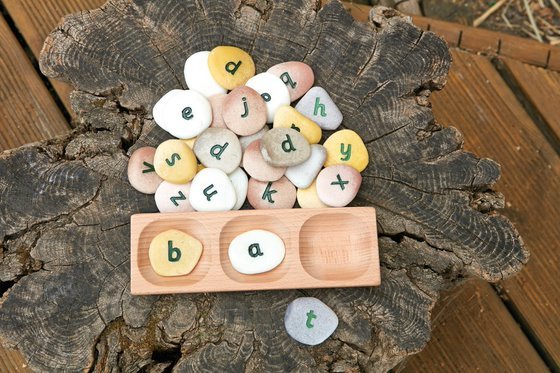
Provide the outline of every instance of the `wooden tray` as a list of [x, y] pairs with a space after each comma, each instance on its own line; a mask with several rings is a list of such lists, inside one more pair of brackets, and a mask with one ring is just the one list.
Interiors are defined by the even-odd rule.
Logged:
[[[380, 284], [380, 274], [375, 209], [368, 207], [349, 208], [264, 210], [250, 210], [219, 212], [137, 214], [131, 217], [131, 293], [135, 295], [150, 294], [261, 290], [276, 289], [376, 286]], [[255, 275], [245, 275], [233, 270], [228, 255], [229, 245], [233, 238], [242, 233], [254, 229], [264, 229], [275, 233], [283, 240], [286, 248], [285, 259], [279, 266], [268, 272]], [[159, 233], [172, 228], [184, 231], [201, 241], [203, 245], [203, 253], [195, 269], [187, 276], [165, 277], [157, 275], [151, 267], [148, 256], [150, 242]]]

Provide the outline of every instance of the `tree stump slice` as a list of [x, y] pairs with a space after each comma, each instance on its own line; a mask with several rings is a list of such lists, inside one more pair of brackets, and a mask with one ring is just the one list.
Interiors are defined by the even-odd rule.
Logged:
[[[0, 336], [6, 345], [18, 347], [35, 370], [98, 371], [302, 371], [387, 370], [424, 347], [430, 337], [430, 312], [441, 291], [470, 276], [496, 281], [520, 271], [529, 255], [512, 223], [495, 211], [503, 206], [503, 197], [491, 189], [501, 173], [497, 163], [463, 151], [460, 132], [436, 123], [429, 102], [430, 92], [443, 88], [451, 60], [445, 41], [412, 25], [409, 19], [388, 8], [373, 8], [368, 24], [356, 23], [337, 1], [323, 6], [311, 1], [223, 0], [111, 0], [101, 8], [68, 16], [45, 42], [40, 63], [45, 75], [73, 83], [72, 103], [78, 118], [78, 129], [66, 136], [0, 154], [0, 236], [2, 240], [0, 279], [4, 292], [0, 305]], [[315, 70], [316, 84], [326, 89], [344, 114], [344, 127], [357, 131], [366, 142], [371, 158], [356, 204], [377, 207], [383, 285], [375, 288], [328, 289], [131, 297], [129, 289], [129, 215], [157, 211], [153, 197], [138, 193], [128, 184], [126, 174], [127, 156], [138, 147], [158, 144], [169, 136], [152, 122], [151, 107], [168, 89], [186, 88], [182, 77], [183, 63], [190, 54], [224, 44], [238, 46], [253, 55], [259, 73], [282, 61], [297, 60], [306, 62]], [[338, 329], [324, 344], [306, 348], [288, 337], [282, 321], [288, 303], [302, 295], [316, 296], [331, 307], [341, 319]]]

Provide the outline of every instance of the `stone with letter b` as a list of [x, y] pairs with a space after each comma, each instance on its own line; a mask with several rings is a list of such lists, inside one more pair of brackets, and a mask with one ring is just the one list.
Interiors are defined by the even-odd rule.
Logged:
[[187, 275], [194, 269], [201, 257], [203, 248], [202, 243], [195, 238], [179, 230], [172, 229], [163, 232], [154, 237], [150, 243], [149, 252], [149, 258], [151, 266], [156, 273], [161, 276], [176, 276]]

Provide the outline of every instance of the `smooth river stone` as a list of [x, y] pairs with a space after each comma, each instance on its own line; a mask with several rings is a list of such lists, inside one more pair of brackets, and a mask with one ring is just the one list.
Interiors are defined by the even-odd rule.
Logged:
[[155, 193], [158, 187], [163, 181], [160, 176], [156, 173], [153, 165], [156, 149], [152, 147], [142, 147], [133, 152], [129, 159], [127, 170], [128, 179], [132, 187], [141, 193], [150, 194]]
[[247, 150], [246, 149], [253, 141], [262, 139], [265, 133], [269, 131], [269, 127], [265, 125], [261, 130], [254, 134], [249, 136], [243, 136], [239, 138], [243, 151]]
[[311, 147], [311, 154], [309, 158], [302, 163], [295, 166], [289, 167], [286, 169], [285, 176], [298, 188], [307, 188], [317, 176], [321, 170], [327, 157], [326, 149], [322, 145], [314, 144]]
[[186, 83], [189, 89], [193, 90], [198, 92], [207, 98], [214, 95], [220, 94], [224, 94], [228, 91], [220, 86], [212, 76], [208, 66], [208, 59], [211, 51], [201, 51], [193, 54], [186, 60], [184, 68], [184, 75]]
[[308, 345], [316, 345], [320, 344], [333, 334], [338, 325], [338, 318], [332, 309], [318, 299], [311, 297], [302, 297], [296, 299], [289, 304], [286, 311], [284, 321], [286, 331], [292, 338], [301, 343]]
[[285, 256], [285, 245], [281, 238], [277, 235], [269, 231], [256, 229], [242, 233], [234, 238], [229, 245], [228, 254], [231, 264], [236, 271], [243, 274], [252, 275], [267, 272], [275, 268], [282, 263]]
[[252, 88], [260, 94], [266, 104], [267, 110], [267, 123], [272, 123], [277, 110], [282, 106], [290, 104], [290, 97], [288, 89], [282, 81], [276, 76], [270, 73], [266, 72], [256, 75], [247, 81], [246, 85]]
[[198, 173], [193, 180], [189, 195], [189, 201], [192, 207], [197, 211], [226, 211], [230, 210], [235, 206], [237, 199], [235, 189], [228, 175], [221, 170], [216, 168], [205, 168]]
[[163, 213], [166, 212], [189, 212], [194, 211], [188, 199], [191, 183], [181, 184], [173, 184], [166, 181], [163, 181], [155, 192], [155, 201], [159, 211]]
[[352, 167], [344, 165], [336, 165], [327, 167], [320, 172], [317, 178], [316, 186], [319, 199], [325, 204], [332, 207], [342, 207], [346, 206], [354, 199], [358, 192], [362, 181], [362, 177], [360, 173]]
[[242, 136], [246, 136], [254, 134], [263, 128], [266, 123], [267, 115], [267, 110], [265, 102], [257, 91], [246, 86], [236, 88], [229, 93], [224, 101], [222, 113], [223, 120], [228, 128], [238, 135]]
[[283, 106], [278, 109], [274, 118], [273, 128], [291, 128], [301, 133], [305, 137], [309, 144], [317, 144], [321, 140], [322, 132], [321, 128], [315, 123], [292, 107], [288, 105], [287, 106]]
[[297, 200], [300, 207], [308, 209], [311, 208], [325, 208], [329, 207], [322, 202], [319, 198], [317, 194], [316, 183], [315, 179], [312, 184], [308, 188], [302, 189], [297, 189]]
[[334, 130], [338, 128], [342, 122], [343, 118], [342, 114], [327, 92], [327, 91], [320, 87], [313, 87], [304, 95], [295, 107], [298, 111], [319, 125], [324, 130]]
[[219, 85], [228, 90], [232, 90], [237, 87], [244, 85], [249, 79], [255, 75], [255, 65], [251, 56], [246, 52], [239, 48], [231, 46], [218, 46], [211, 51], [208, 60], [208, 67], [213, 78], [217, 81]]
[[152, 239], [149, 249], [149, 258], [151, 266], [156, 273], [161, 276], [177, 276], [188, 275], [195, 267], [200, 259], [203, 250], [203, 246], [201, 242], [192, 236], [179, 230], [171, 229], [161, 233]]
[[165, 141], [158, 146], [154, 156], [154, 166], [155, 170], [160, 177], [165, 180], [175, 184], [185, 184], [192, 180], [197, 172], [197, 161], [194, 153], [187, 144], [180, 140], [172, 140]]
[[300, 61], [291, 61], [287, 62], [284, 62], [271, 67], [267, 72], [271, 73], [279, 77], [284, 83], [288, 89], [290, 96], [292, 102], [303, 96], [313, 85], [314, 81], [314, 73], [310, 66]]
[[209, 127], [216, 128], [227, 128], [223, 119], [222, 113], [223, 109], [224, 102], [228, 94], [219, 94], [209, 97], [208, 100], [210, 103], [212, 110], [212, 122]]
[[180, 139], [191, 149], [193, 149], [197, 138], [195, 136], [194, 138], [188, 139]]
[[261, 140], [255, 140], [248, 146], [244, 152], [242, 163], [242, 166], [251, 177], [260, 181], [275, 181], [279, 179], [284, 175], [286, 168], [284, 167], [274, 167], [268, 164], [263, 157], [260, 148]]
[[329, 166], [338, 164], [342, 164], [350, 166], [354, 168], [359, 172], [363, 171], [367, 166], [369, 162], [369, 156], [368, 151], [363, 141], [357, 133], [351, 130], [342, 130], [334, 133], [325, 141], [324, 145], [327, 150], [327, 159], [325, 162], [325, 166]]
[[296, 130], [289, 128], [273, 128], [265, 134], [261, 140], [260, 148], [264, 160], [271, 165], [277, 167], [288, 167], [297, 165], [302, 163], [308, 159], [311, 153], [310, 146], [306, 139]]
[[237, 169], [228, 175], [234, 187], [236, 194], [236, 199], [237, 197], [236, 203], [232, 210], [239, 210], [243, 205], [246, 199], [248, 188], [248, 177], [246, 173], [242, 169], [238, 167]]
[[175, 89], [165, 94], [153, 107], [153, 118], [158, 125], [173, 136], [182, 139], [187, 139], [195, 137], [209, 127], [212, 121], [212, 110], [209, 101], [198, 92], [191, 90], [179, 90]]
[[247, 198], [251, 206], [255, 209], [288, 209], [294, 206], [296, 199], [296, 189], [290, 181], [286, 177], [282, 177], [278, 181], [270, 182], [262, 182], [252, 178], [249, 181], [247, 196]]
[[195, 154], [199, 161], [206, 167], [213, 168], [217, 168], [223, 171], [227, 174], [232, 172], [240, 165], [242, 157], [242, 149], [238, 138], [231, 130], [224, 128], [209, 128], [198, 136], [193, 148]]

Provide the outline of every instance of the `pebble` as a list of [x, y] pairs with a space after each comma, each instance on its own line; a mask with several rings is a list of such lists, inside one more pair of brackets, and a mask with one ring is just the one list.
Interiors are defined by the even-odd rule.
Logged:
[[247, 136], [243, 136], [239, 138], [243, 150], [244, 152], [249, 145], [249, 144], [256, 140], [260, 140], [264, 135], [265, 133], [269, 131], [269, 127], [265, 125], [261, 130], [256, 133], [252, 135]]
[[277, 167], [288, 167], [297, 165], [308, 159], [311, 153], [309, 144], [305, 138], [296, 130], [289, 128], [273, 128], [263, 136], [260, 146], [262, 155], [265, 161], [271, 165]]
[[197, 171], [197, 161], [194, 153], [187, 144], [180, 140], [166, 140], [157, 147], [154, 157], [154, 167], [157, 174], [163, 179], [175, 184], [185, 184], [192, 180]]
[[320, 344], [333, 334], [338, 325], [338, 318], [332, 309], [318, 299], [311, 297], [302, 297], [296, 299], [289, 304], [286, 311], [284, 321], [286, 331], [292, 338], [301, 343], [308, 345], [316, 345]]
[[191, 183], [181, 184], [173, 184], [166, 181], [163, 181], [155, 192], [155, 200], [158, 210], [163, 213], [166, 212], [189, 212], [194, 211], [189, 201], [189, 192], [191, 187]]
[[203, 249], [203, 245], [200, 241], [188, 234], [178, 230], [172, 229], [161, 233], [152, 239], [149, 249], [149, 258], [151, 266], [156, 273], [161, 276], [176, 276], [187, 275], [194, 269], [201, 257]]
[[208, 100], [198, 92], [191, 90], [174, 90], [169, 91], [153, 106], [153, 118], [158, 125], [173, 136], [182, 139], [187, 139], [195, 137], [209, 127], [212, 121], [212, 109]]
[[208, 100], [210, 103], [212, 110], [212, 121], [209, 127], [220, 128], [227, 128], [223, 119], [222, 113], [223, 109], [223, 105], [225, 100], [228, 95], [226, 94], [219, 94], [209, 97]]
[[273, 74], [266, 72], [256, 75], [247, 81], [246, 85], [252, 88], [260, 94], [266, 104], [267, 110], [267, 123], [272, 123], [277, 110], [282, 106], [290, 104], [290, 95], [288, 89], [282, 81], [282, 80]]
[[344, 164], [355, 168], [357, 171], [362, 172], [367, 166], [369, 162], [369, 156], [368, 151], [364, 143], [358, 134], [351, 130], [341, 130], [332, 134], [323, 144], [327, 150], [327, 159], [325, 163], [325, 167], [338, 164]]
[[228, 175], [221, 170], [216, 168], [206, 168], [197, 173], [193, 180], [190, 191], [189, 198], [191, 206], [197, 211], [227, 211], [232, 209], [236, 203], [236, 191]]
[[209, 168], [217, 168], [228, 174], [232, 172], [240, 165], [242, 157], [242, 148], [237, 136], [231, 130], [224, 128], [209, 128], [198, 136], [193, 148], [194, 152], [200, 163]]
[[302, 163], [295, 166], [288, 167], [286, 170], [285, 175], [297, 188], [308, 188], [321, 170], [327, 157], [326, 149], [322, 145], [316, 144], [311, 145], [311, 154], [309, 158]]
[[265, 182], [259, 181], [253, 178], [249, 179], [247, 197], [250, 204], [254, 209], [288, 209], [293, 207], [296, 200], [296, 190], [286, 177], [283, 177], [278, 180], [273, 182]]
[[315, 123], [300, 113], [295, 109], [288, 105], [279, 108], [275, 114], [273, 126], [275, 128], [291, 128], [301, 133], [310, 144], [317, 144], [321, 140], [322, 132], [321, 128]]
[[308, 188], [302, 189], [297, 189], [297, 199], [298, 203], [301, 208], [327, 208], [328, 206], [323, 203], [319, 198], [317, 194], [316, 183], [315, 179], [312, 184]]
[[256, 229], [242, 233], [234, 238], [229, 245], [228, 254], [231, 263], [234, 269], [243, 274], [252, 275], [267, 272], [275, 268], [282, 263], [285, 256], [285, 245], [281, 238], [277, 235], [269, 231]]
[[264, 159], [260, 149], [261, 140], [255, 140], [248, 146], [244, 152], [242, 163], [242, 166], [249, 175], [253, 178], [260, 181], [275, 181], [279, 179], [284, 175], [286, 168], [284, 167], [275, 167], [268, 164]]
[[233, 210], [238, 210], [242, 207], [245, 202], [247, 194], [248, 188], [248, 177], [246, 173], [239, 167], [234, 171], [228, 175], [232, 183], [236, 193], [236, 203], [232, 209]]
[[271, 73], [280, 78], [287, 87], [290, 94], [290, 98], [292, 102], [303, 96], [313, 85], [314, 81], [314, 73], [310, 66], [302, 62], [296, 61], [291, 61], [278, 64], [269, 68], [267, 72]]
[[132, 187], [141, 193], [150, 194], [155, 193], [158, 187], [163, 181], [157, 174], [153, 165], [156, 149], [152, 147], [142, 147], [133, 152], [129, 159], [127, 170], [128, 179]]
[[208, 67], [213, 78], [217, 81], [219, 85], [228, 90], [232, 90], [237, 87], [244, 85], [249, 79], [255, 75], [255, 65], [251, 56], [246, 52], [239, 48], [232, 46], [216, 46], [210, 53], [208, 60]]
[[319, 125], [324, 130], [336, 130], [342, 122], [343, 118], [342, 114], [325, 89], [318, 87], [313, 87], [304, 95], [295, 107], [298, 111]]
[[354, 199], [358, 192], [362, 181], [362, 177], [360, 173], [350, 166], [344, 165], [333, 165], [325, 168], [318, 174], [316, 187], [319, 199], [325, 204], [332, 207], [342, 207], [346, 206]]
[[184, 71], [184, 75], [186, 83], [189, 89], [196, 91], [208, 98], [209, 97], [218, 94], [224, 94], [228, 91], [220, 86], [212, 76], [208, 66], [208, 59], [211, 51], [201, 51], [191, 55], [185, 62]]
[[192, 150], [194, 148], [194, 144], [195, 144], [197, 138], [195, 136], [194, 138], [188, 139], [180, 139]]
[[246, 86], [236, 88], [229, 93], [224, 101], [222, 114], [224, 122], [229, 129], [238, 135], [243, 136], [251, 135], [261, 130], [266, 123], [267, 117], [267, 108], [263, 99], [257, 91]]

